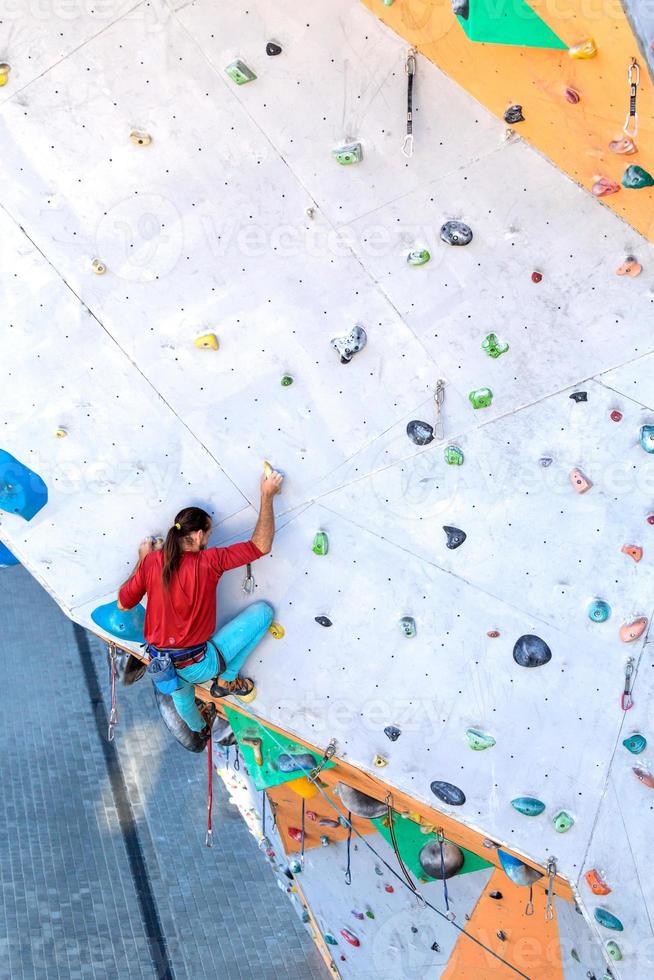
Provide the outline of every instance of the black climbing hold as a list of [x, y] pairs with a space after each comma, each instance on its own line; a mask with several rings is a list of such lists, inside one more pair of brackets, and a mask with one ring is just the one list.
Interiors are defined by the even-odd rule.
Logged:
[[418, 928], [414, 926], [411, 926], [411, 932], [415, 934], [419, 933], [418, 932]]
[[294, 754], [286, 753], [281, 753], [276, 761], [275, 765], [278, 771], [285, 773], [300, 772], [300, 771], [311, 770], [317, 766], [318, 762], [314, 755], [307, 753]]
[[273, 41], [269, 41], [266, 45], [266, 54], [270, 56], [275, 56], [279, 55], [282, 51], [282, 47], [277, 43]]
[[504, 118], [505, 122], [511, 125], [524, 121], [525, 118], [522, 112], [522, 106], [518, 104], [514, 104], [507, 108], [504, 114]]
[[452, 0], [452, 8], [455, 15], [460, 17], [465, 20], [468, 20], [469, 16], [469, 0]]
[[502, 930], [498, 930], [496, 934], [498, 939], [502, 941], [506, 941], [507, 937], [506, 933]]
[[420, 865], [425, 873], [431, 878], [442, 880], [451, 878], [459, 872], [464, 862], [464, 855], [459, 847], [445, 840], [442, 845], [443, 851], [442, 855], [443, 859], [441, 866], [441, 847], [438, 840], [432, 840], [421, 848], [418, 858]]
[[488, 894], [490, 898], [496, 900], [500, 900], [504, 897], [500, 891], [492, 891]]
[[[153, 684], [154, 696], [162, 719], [167, 729], [183, 747], [192, 752], [200, 753], [205, 749], [208, 739], [208, 733], [204, 734], [191, 730], [178, 713], [171, 696], [160, 693]], [[201, 702], [196, 699], [196, 703], [200, 706]]]
[[[116, 669], [117, 675], [124, 686], [130, 686], [141, 678], [146, 673], [147, 665], [130, 653], [117, 654], [116, 661]], [[107, 660], [110, 665], [109, 654]]]
[[466, 797], [463, 791], [456, 786], [448, 782], [437, 780], [430, 783], [430, 788], [436, 797], [443, 802], [453, 806], [462, 806], [466, 801]]
[[[338, 782], [336, 789], [337, 793], [345, 807], [352, 813], [358, 816], [368, 819], [373, 819], [386, 815], [388, 811], [385, 804], [351, 787], [344, 783]], [[384, 874], [380, 870], [379, 874]]]
[[324, 627], [332, 627], [332, 621], [327, 617], [322, 615], [315, 617], [315, 621], [319, 624]]
[[440, 952], [440, 948], [439, 943], [435, 941], [431, 946], [431, 950], [436, 952]]
[[401, 730], [397, 727], [391, 725], [384, 728], [384, 732], [388, 738], [392, 741], [396, 741], [401, 734]]
[[413, 420], [408, 423], [406, 429], [407, 434], [411, 441], [420, 446], [428, 445], [434, 438], [433, 431], [433, 427], [429, 424], [425, 422], [417, 420]]
[[451, 245], [458, 246], [466, 245], [473, 239], [473, 233], [469, 226], [462, 222], [454, 220], [451, 220], [444, 223], [440, 230], [440, 239]]
[[466, 534], [462, 530], [452, 526], [443, 526], [443, 529], [447, 536], [446, 547], [453, 550], [461, 546], [466, 539]]
[[543, 665], [547, 663], [551, 660], [552, 654], [550, 649], [546, 642], [536, 635], [527, 634], [522, 636], [516, 641], [513, 651], [513, 657], [516, 663], [524, 667], [535, 667]]
[[576, 391], [570, 394], [569, 398], [575, 401], [576, 403], [585, 402], [587, 401], [587, 391]]

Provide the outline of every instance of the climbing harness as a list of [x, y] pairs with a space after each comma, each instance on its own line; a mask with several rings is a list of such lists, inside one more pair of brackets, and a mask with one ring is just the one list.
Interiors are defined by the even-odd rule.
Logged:
[[406, 128], [406, 134], [402, 149], [402, 153], [408, 158], [412, 157], [413, 153], [413, 137], [412, 124], [413, 102], [413, 83], [416, 70], [416, 49], [411, 47], [408, 51], [405, 64], [405, 70], [407, 74], [407, 105]]
[[625, 668], [625, 678], [623, 692], [621, 698], [621, 706], [623, 711], [626, 711], [632, 708], [634, 704], [631, 691], [632, 690], [633, 664], [633, 657], [628, 657]]
[[213, 847], [212, 809], [213, 803], [213, 748], [212, 744], [213, 740], [210, 732], [207, 745], [208, 781], [207, 804], [207, 830], [205, 842], [207, 847]]
[[345, 882], [348, 886], [351, 885], [352, 878], [351, 873], [351, 849], [352, 827], [352, 815], [351, 811], [348, 811], [348, 834], [346, 844], [346, 848], [347, 864], [345, 874]]
[[633, 138], [637, 135], [638, 129], [638, 118], [636, 106], [637, 92], [638, 86], [640, 82], [640, 69], [635, 57], [632, 57], [628, 71], [629, 97], [629, 108], [622, 131], [628, 136]]
[[434, 395], [435, 405], [435, 415], [436, 419], [434, 427], [434, 431], [435, 437], [439, 440], [444, 439], [444, 429], [442, 415], [442, 408], [445, 396], [445, 381], [442, 379], [437, 379]]
[[443, 847], [445, 840], [442, 827], [437, 829], [437, 836], [440, 852], [440, 856], [441, 872], [443, 884], [444, 899], [446, 910], [446, 916], [450, 921], [454, 921], [456, 917], [454, 912], [450, 910], [447, 883], [445, 871], [444, 849]]
[[319, 764], [308, 773], [307, 777], [311, 782], [315, 782], [318, 776], [328, 761], [330, 761], [336, 750], [337, 744], [335, 739], [331, 739], [328, 744], [323, 755], [323, 757]]
[[110, 677], [110, 688], [111, 706], [108, 727], [107, 741], [111, 742], [114, 738], [114, 730], [118, 722], [116, 683], [117, 669], [117, 650], [116, 645], [112, 640], [108, 644], [108, 650]]
[[252, 571], [252, 567], [249, 562], [246, 567], [246, 573], [242, 583], [242, 591], [247, 595], [251, 595], [255, 589], [255, 580]]
[[545, 916], [546, 920], [550, 921], [554, 919], [554, 907], [553, 903], [554, 895], [554, 882], [557, 872], [556, 860], [555, 857], [550, 857], [547, 862], [546, 869], [548, 877], [547, 898], [547, 902]]

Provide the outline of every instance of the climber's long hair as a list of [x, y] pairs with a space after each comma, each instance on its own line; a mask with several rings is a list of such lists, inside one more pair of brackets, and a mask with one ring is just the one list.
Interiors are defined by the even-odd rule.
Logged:
[[180, 563], [183, 552], [182, 545], [182, 539], [194, 532], [198, 531], [207, 532], [211, 526], [211, 518], [203, 509], [196, 507], [188, 507], [182, 509], [176, 516], [172, 526], [167, 533], [163, 547], [164, 559], [162, 577], [164, 589], [168, 589], [173, 575]]

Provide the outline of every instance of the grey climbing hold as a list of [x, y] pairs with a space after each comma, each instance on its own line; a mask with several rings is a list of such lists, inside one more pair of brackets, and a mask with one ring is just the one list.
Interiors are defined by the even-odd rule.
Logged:
[[[338, 782], [336, 789], [337, 793], [346, 808], [352, 813], [363, 818], [369, 819], [373, 819], [387, 814], [387, 805], [353, 788], [342, 782]], [[384, 873], [380, 871], [379, 874]]]
[[437, 780], [430, 783], [430, 788], [433, 794], [441, 801], [452, 806], [462, 806], [466, 801], [466, 797], [463, 791], [456, 786], [448, 782]]
[[286, 753], [281, 753], [277, 759], [275, 765], [278, 771], [285, 773], [299, 772], [305, 770], [311, 770], [317, 766], [318, 762], [314, 755], [307, 753], [294, 754]]
[[447, 539], [446, 542], [446, 547], [451, 550], [453, 550], [461, 546], [467, 538], [466, 533], [462, 530], [452, 526], [443, 526], [443, 529], [446, 534]]
[[526, 120], [522, 112], [522, 106], [518, 104], [514, 104], [507, 108], [504, 114], [504, 121], [511, 125], [524, 121]]
[[547, 664], [551, 660], [552, 654], [550, 649], [546, 642], [536, 635], [527, 634], [522, 636], [516, 641], [513, 651], [513, 658], [516, 663], [524, 667], [536, 667]]
[[440, 230], [440, 237], [442, 241], [454, 246], [463, 246], [469, 244], [473, 237], [472, 231], [468, 225], [462, 222], [454, 220], [451, 220], [444, 223]]
[[315, 621], [319, 624], [324, 627], [332, 627], [332, 621], [327, 617], [323, 615], [315, 617]]
[[406, 431], [408, 436], [414, 444], [421, 446], [428, 445], [434, 438], [434, 430], [432, 426], [424, 421], [414, 420], [407, 423]]
[[468, 20], [469, 16], [469, 0], [451, 0], [452, 4], [452, 8], [455, 15], [460, 17], [465, 20]]
[[576, 391], [570, 394], [569, 398], [577, 403], [583, 402], [587, 402], [587, 391]]
[[269, 56], [275, 56], [279, 55], [282, 51], [282, 47], [277, 43], [273, 41], [269, 41], [266, 45], [266, 54]]
[[539, 459], [539, 463], [542, 467], [546, 468], [550, 466], [553, 461], [553, 457], [547, 456], [541, 456]]
[[395, 726], [391, 725], [384, 728], [384, 732], [387, 737], [393, 742], [397, 740], [401, 734], [401, 730]]
[[438, 840], [432, 840], [422, 847], [418, 856], [419, 863], [424, 872], [430, 877], [439, 880], [448, 879], [456, 875], [463, 868], [464, 854], [459, 847], [445, 840], [442, 845], [442, 864], [441, 860], [441, 846]]
[[341, 363], [349, 363], [356, 353], [360, 352], [365, 346], [367, 342], [367, 335], [363, 327], [356, 325], [349, 334], [332, 338], [330, 342], [332, 346], [340, 355]]

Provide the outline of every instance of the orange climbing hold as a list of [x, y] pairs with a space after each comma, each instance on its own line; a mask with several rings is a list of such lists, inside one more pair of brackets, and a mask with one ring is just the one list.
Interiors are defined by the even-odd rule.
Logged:
[[620, 276], [628, 276], [634, 278], [638, 276], [642, 271], [642, 265], [638, 262], [634, 256], [628, 256], [625, 261], [616, 270], [616, 274]]
[[624, 544], [621, 548], [621, 552], [626, 555], [632, 558], [636, 562], [640, 562], [643, 556], [643, 548], [639, 546], [629, 545]]
[[591, 188], [592, 194], [597, 197], [603, 197], [617, 193], [620, 189], [620, 184], [607, 177], [597, 176]]
[[596, 869], [590, 869], [584, 876], [587, 883], [594, 895], [608, 895], [612, 890], [600, 874]]
[[640, 638], [645, 631], [648, 621], [646, 617], [639, 617], [630, 623], [624, 624], [620, 627], [619, 635], [621, 640], [624, 642], [632, 642]]
[[[303, 776], [287, 782], [285, 786], [289, 788], [302, 798], [306, 800], [310, 799], [317, 794], [318, 790], [314, 783], [310, 782], [308, 778]], [[307, 813], [308, 819], [315, 819], [315, 814], [313, 818]]]

